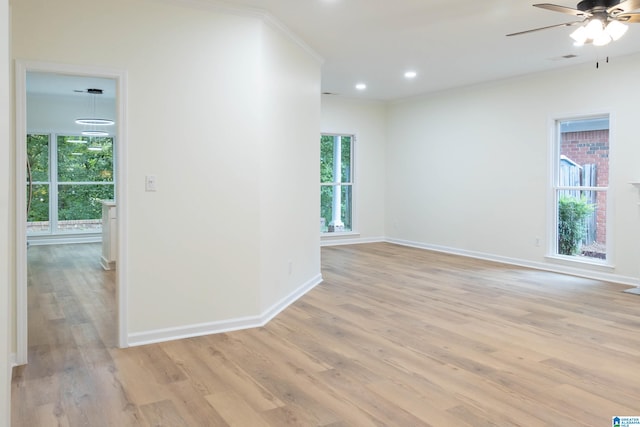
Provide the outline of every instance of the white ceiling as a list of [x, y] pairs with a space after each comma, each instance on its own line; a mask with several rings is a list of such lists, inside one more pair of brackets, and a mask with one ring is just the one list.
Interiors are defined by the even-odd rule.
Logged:
[[78, 91], [85, 91], [88, 89], [103, 89], [103, 98], [115, 98], [116, 84], [116, 80], [94, 77], [85, 77], [50, 73], [36, 72], [27, 72], [26, 87], [28, 93], [53, 95], [62, 96], [70, 96], [87, 97], [87, 93]]
[[[386, 100], [403, 98], [429, 92], [583, 63], [603, 64], [607, 56], [614, 62], [616, 57], [640, 51], [640, 24], [632, 24], [623, 39], [600, 48], [592, 46], [574, 47], [568, 35], [574, 30], [570, 27], [563, 27], [512, 37], [506, 34], [580, 19], [573, 16], [532, 7], [535, 0], [239, 0], [210, 1], [235, 6], [246, 6], [267, 12], [287, 27], [325, 60], [322, 72], [322, 91], [341, 95]], [[411, 68], [419, 74], [413, 81], [407, 81], [402, 75]], [[577, 2], [561, 0], [554, 3], [575, 9]], [[359, 92], [354, 87], [357, 82], [367, 83], [367, 91]], [[571, 59], [562, 59], [566, 55], [578, 55]]]
[[[592, 63], [596, 73], [596, 62], [606, 68], [606, 56], [613, 62], [618, 57], [640, 51], [640, 24], [631, 24], [628, 32], [622, 39], [600, 48], [592, 46], [574, 47], [570, 38], [572, 27], [561, 27], [513, 37], [505, 37], [509, 33], [578, 20], [573, 16], [532, 7], [536, 1], [516, 0], [227, 0], [199, 0], [218, 6], [247, 10], [267, 15], [293, 33], [324, 60], [322, 71], [322, 91], [346, 96], [385, 100], [399, 99], [449, 88], [505, 78], [583, 63]], [[34, 74], [28, 82], [29, 92], [57, 89], [73, 94], [73, 89], [101, 88], [109, 90], [108, 81], [96, 81], [60, 76], [54, 85]], [[406, 80], [403, 75], [408, 69], [419, 73], [414, 80]], [[366, 91], [355, 90], [355, 84], [361, 82], [367, 85]], [[576, 7], [574, 3], [558, 1], [561, 6]], [[565, 60], [565, 55], [577, 55]], [[105, 91], [105, 97], [112, 95]]]

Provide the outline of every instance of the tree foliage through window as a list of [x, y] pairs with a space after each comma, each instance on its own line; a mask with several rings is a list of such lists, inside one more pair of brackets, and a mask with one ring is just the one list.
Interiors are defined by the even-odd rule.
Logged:
[[[114, 194], [113, 137], [99, 137], [57, 136], [52, 147], [49, 135], [43, 134], [30, 134], [27, 138], [27, 153], [30, 170], [31, 184], [30, 203], [28, 222], [50, 221], [51, 211], [56, 221], [100, 220], [102, 215], [102, 200], [113, 200]], [[49, 204], [57, 200], [57, 204], [52, 210]]]
[[[321, 135], [320, 147], [321, 215], [322, 224], [321, 231], [325, 232], [329, 231], [329, 225], [338, 218], [344, 226], [344, 232], [352, 229], [352, 148], [353, 137], [349, 135]], [[339, 171], [336, 170], [336, 137], [340, 137], [340, 151], [339, 155], [340, 165]], [[340, 203], [340, 212], [334, 215], [334, 200], [336, 195], [339, 191]]]

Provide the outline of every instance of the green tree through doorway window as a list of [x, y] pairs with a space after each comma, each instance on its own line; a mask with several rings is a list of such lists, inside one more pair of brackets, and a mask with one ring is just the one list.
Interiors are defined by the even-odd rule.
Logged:
[[114, 200], [114, 188], [113, 137], [87, 137], [58, 135], [54, 138], [46, 134], [30, 134], [27, 138], [27, 152], [30, 168], [31, 180], [27, 187], [29, 201], [28, 230], [31, 234], [40, 233], [97, 232], [101, 231], [102, 200]]
[[347, 232], [352, 230], [353, 188], [353, 143], [355, 139], [353, 135], [322, 134], [320, 144], [321, 213], [321, 233]]

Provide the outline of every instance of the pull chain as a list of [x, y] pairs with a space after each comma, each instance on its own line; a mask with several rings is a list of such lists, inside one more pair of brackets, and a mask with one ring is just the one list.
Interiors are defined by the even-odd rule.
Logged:
[[[599, 66], [599, 62], [597, 59], [596, 63], [596, 67], [598, 70]], [[607, 55], [605, 62], [608, 64], [609, 62], [609, 58]]]

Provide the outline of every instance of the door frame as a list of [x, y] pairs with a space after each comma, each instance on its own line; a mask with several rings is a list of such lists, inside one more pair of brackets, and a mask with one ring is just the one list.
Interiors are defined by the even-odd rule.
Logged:
[[16, 209], [15, 213], [16, 231], [15, 239], [16, 305], [15, 329], [16, 339], [16, 363], [19, 365], [28, 363], [28, 310], [27, 287], [27, 219], [25, 214], [26, 194], [23, 187], [26, 180], [26, 152], [27, 120], [26, 82], [27, 72], [41, 72], [83, 77], [96, 77], [114, 79], [116, 83], [116, 134], [118, 142], [115, 146], [116, 174], [117, 215], [118, 255], [116, 274], [117, 345], [121, 348], [128, 347], [127, 298], [127, 246], [126, 241], [127, 219], [125, 206], [127, 206], [126, 170], [127, 132], [126, 114], [127, 76], [125, 71], [100, 67], [17, 60], [15, 66], [15, 192]]

